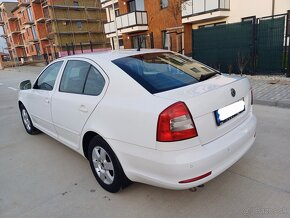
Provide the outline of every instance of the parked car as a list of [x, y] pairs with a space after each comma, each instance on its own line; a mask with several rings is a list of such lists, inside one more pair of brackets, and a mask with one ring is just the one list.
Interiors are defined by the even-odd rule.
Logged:
[[47, 66], [40, 74], [35, 82], [25, 81], [21, 83], [18, 102], [24, 126], [28, 134], [35, 134], [41, 131], [61, 142], [82, 155], [88, 159], [93, 173], [100, 185], [109, 192], [116, 192], [127, 185], [132, 181], [144, 183], [164, 188], [181, 190], [191, 188], [205, 183], [214, 178], [230, 167], [244, 155], [252, 145], [255, 139], [256, 127], [256, 120], [252, 110], [252, 103], [253, 99], [250, 83], [246, 77], [224, 75], [213, 69], [201, 63], [176, 53], [163, 50], [144, 50], [139, 51], [133, 50], [113, 51], [71, 56], [58, 59]]

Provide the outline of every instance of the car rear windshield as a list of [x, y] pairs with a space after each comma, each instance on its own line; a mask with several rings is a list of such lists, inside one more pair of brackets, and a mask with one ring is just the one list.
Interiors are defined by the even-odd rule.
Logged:
[[209, 78], [210, 76], [219, 73], [214, 70], [198, 62], [183, 56], [174, 53], [168, 52], [161, 52], [159, 53], [149, 53], [126, 57], [114, 60], [113, 62], [142, 86], [151, 93], [153, 94], [170, 90], [182, 87], [196, 83], [205, 79], [202, 78]]

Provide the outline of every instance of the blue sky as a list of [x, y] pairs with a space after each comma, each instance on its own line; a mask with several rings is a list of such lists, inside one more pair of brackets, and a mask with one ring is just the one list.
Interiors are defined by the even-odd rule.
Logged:
[[[0, 38], [0, 52], [2, 52], [4, 47], [6, 47], [6, 45], [5, 41], [1, 36]], [[3, 2], [17, 2], [17, 0], [6, 0]], [[3, 33], [3, 30], [1, 26], [0, 28], [0, 35], [4, 34]], [[1, 4], [3, 1], [0, 1]], [[6, 50], [5, 52], [7, 52]]]

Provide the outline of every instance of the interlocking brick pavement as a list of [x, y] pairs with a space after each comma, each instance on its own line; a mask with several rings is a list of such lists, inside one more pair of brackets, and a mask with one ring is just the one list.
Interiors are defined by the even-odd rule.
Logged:
[[285, 76], [248, 76], [251, 82], [253, 88], [254, 94], [254, 103], [257, 104], [267, 105], [274, 106], [289, 108], [290, 108], [290, 78], [286, 78]]

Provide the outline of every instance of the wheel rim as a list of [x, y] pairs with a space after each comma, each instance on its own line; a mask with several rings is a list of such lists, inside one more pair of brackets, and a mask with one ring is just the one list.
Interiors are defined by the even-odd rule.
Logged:
[[114, 168], [113, 164], [109, 155], [102, 147], [96, 146], [93, 150], [92, 155], [92, 159], [94, 166], [96, 172], [98, 176], [105, 184], [109, 185], [113, 183], [115, 174], [114, 172]]
[[22, 109], [22, 116], [24, 124], [27, 130], [31, 130], [31, 124], [28, 113], [27, 112], [25, 109]]

